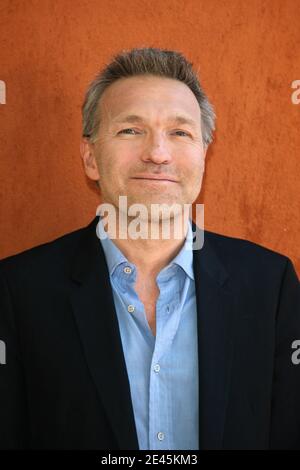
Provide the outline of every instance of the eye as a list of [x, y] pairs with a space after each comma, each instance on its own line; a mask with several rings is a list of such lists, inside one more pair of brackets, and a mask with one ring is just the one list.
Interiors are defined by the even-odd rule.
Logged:
[[131, 128], [125, 128], [127, 129], [123, 129], [117, 133], [120, 134], [124, 134], [131, 135], [135, 135], [135, 134], [137, 131], [135, 129]]
[[[176, 130], [175, 133], [180, 136], [185, 136], [183, 137], [187, 136], [190, 136], [190, 134], [182, 130]], [[180, 133], [181, 133], [181, 135], [177, 134]]]

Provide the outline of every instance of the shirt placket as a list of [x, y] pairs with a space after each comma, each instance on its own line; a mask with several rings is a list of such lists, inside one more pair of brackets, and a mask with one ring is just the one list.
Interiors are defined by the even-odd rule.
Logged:
[[177, 313], [174, 308], [174, 304], [179, 301], [179, 284], [177, 279], [174, 275], [172, 282], [172, 289], [164, 289], [164, 283], [168, 282], [165, 276], [159, 285], [160, 289], [160, 295], [157, 302], [156, 321], [157, 325], [155, 345], [150, 368], [149, 397], [149, 448], [159, 450], [171, 449], [173, 445], [173, 435], [171, 411], [170, 386], [163, 378], [163, 374], [167, 373], [164, 358], [174, 335], [174, 331], [168, 330], [166, 326], [168, 322], [168, 317]]

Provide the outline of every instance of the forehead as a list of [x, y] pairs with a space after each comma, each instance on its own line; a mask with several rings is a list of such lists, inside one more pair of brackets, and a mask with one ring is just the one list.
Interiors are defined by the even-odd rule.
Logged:
[[158, 116], [162, 119], [167, 116], [172, 115], [183, 115], [200, 123], [200, 108], [195, 96], [188, 86], [178, 80], [163, 77], [151, 76], [139, 76], [119, 79], [107, 88], [103, 94], [99, 104], [100, 115], [102, 119], [108, 119], [109, 121], [121, 119], [124, 115], [142, 115], [150, 119]]

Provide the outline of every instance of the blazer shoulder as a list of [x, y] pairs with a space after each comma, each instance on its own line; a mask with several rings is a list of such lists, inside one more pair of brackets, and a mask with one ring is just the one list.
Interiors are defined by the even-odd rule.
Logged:
[[63, 259], [67, 260], [71, 258], [81, 236], [86, 229], [86, 227], [82, 227], [71, 232], [66, 233], [52, 240], [27, 249], [21, 252], [4, 258], [0, 260], [0, 273], [10, 274], [16, 272], [27, 272], [30, 277], [30, 270], [42, 266], [49, 266], [57, 264], [60, 265]]
[[239, 265], [243, 264], [248, 268], [268, 270], [276, 269], [276, 271], [283, 271], [288, 263], [292, 263], [289, 257], [283, 254], [256, 242], [241, 238], [226, 235], [210, 231], [204, 230], [204, 245], [206, 240], [224, 261], [226, 265]]

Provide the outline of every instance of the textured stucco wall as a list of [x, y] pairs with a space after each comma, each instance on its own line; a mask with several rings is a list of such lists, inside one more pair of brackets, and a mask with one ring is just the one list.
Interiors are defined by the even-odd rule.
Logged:
[[208, 154], [204, 185], [198, 202], [205, 202], [205, 225], [208, 230], [248, 239], [290, 256], [300, 275], [300, 156], [300, 104], [292, 104], [292, 82], [300, 78], [300, 0], [154, 0], [150, 1], [140, 0], [1, 0], [0, 5], [0, 80], [6, 84], [6, 103], [0, 105], [0, 259], [52, 239], [86, 224], [94, 217], [99, 197], [85, 177], [79, 153], [81, 125], [80, 109], [85, 88], [96, 72], [117, 50], [140, 46], [152, 46], [172, 48], [183, 51], [199, 70], [203, 85], [215, 106], [218, 117], [216, 139]]

